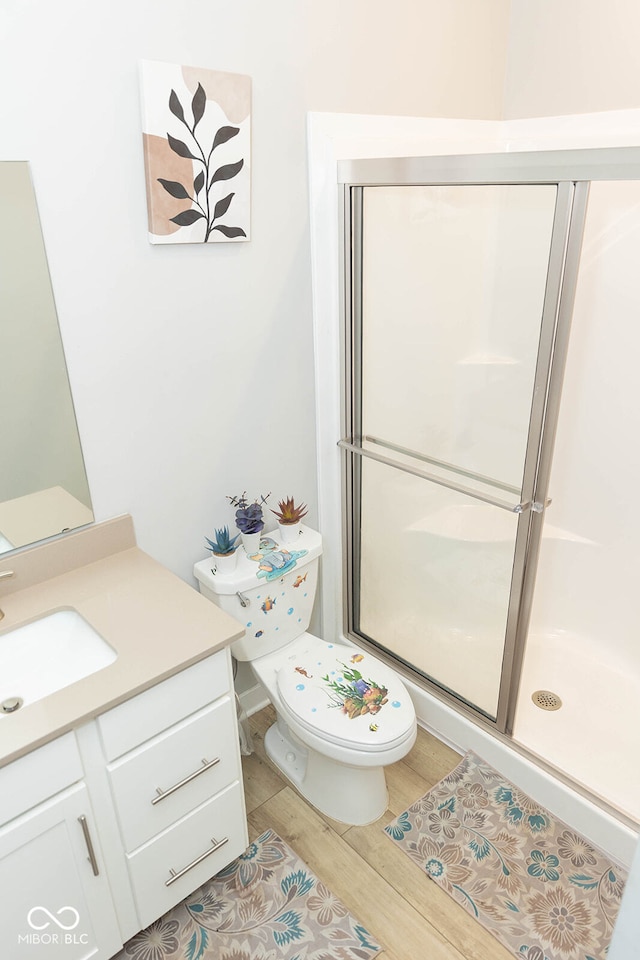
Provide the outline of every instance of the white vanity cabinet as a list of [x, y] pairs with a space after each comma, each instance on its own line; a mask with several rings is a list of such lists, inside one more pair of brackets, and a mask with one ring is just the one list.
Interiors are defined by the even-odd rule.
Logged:
[[[0, 827], [0, 933], [3, 956], [14, 958], [30, 957], [42, 954], [53, 960], [106, 960], [121, 947], [121, 936], [102, 856], [97, 828], [87, 788], [82, 781], [82, 765], [73, 734], [68, 734], [0, 771], [1, 821], [11, 818]], [[14, 816], [18, 804], [30, 808], [19, 816]]]
[[107, 773], [140, 927], [144, 928], [200, 886], [246, 849], [248, 842], [236, 714], [228, 649], [223, 650], [98, 718], [97, 722], [107, 763]]
[[248, 839], [230, 655], [224, 648], [0, 770], [0, 954], [19, 960], [36, 955], [37, 948], [51, 960], [107, 960], [120, 950], [123, 943], [194, 891], [246, 849]]

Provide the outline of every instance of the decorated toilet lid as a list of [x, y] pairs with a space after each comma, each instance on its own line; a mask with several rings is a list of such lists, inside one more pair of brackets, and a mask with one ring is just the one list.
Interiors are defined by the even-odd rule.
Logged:
[[398, 676], [387, 666], [366, 652], [339, 644], [334, 644], [310, 637], [309, 645], [286, 660], [277, 673], [278, 692], [287, 707], [304, 727], [332, 742], [371, 751], [389, 747], [405, 738], [413, 725], [416, 713], [407, 691]]

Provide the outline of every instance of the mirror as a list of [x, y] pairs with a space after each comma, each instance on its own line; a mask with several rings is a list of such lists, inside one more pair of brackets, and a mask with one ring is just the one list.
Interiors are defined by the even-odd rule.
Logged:
[[0, 411], [0, 554], [92, 522], [93, 514], [43, 240], [28, 163], [19, 161], [2, 161], [0, 165]]

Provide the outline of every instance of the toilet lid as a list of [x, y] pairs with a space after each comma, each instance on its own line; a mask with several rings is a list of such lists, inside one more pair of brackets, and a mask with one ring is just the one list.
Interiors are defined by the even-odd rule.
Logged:
[[284, 662], [277, 674], [278, 691], [285, 704], [303, 726], [332, 742], [371, 751], [392, 746], [394, 742], [404, 739], [415, 722], [415, 712], [407, 691], [398, 676], [387, 666], [366, 652], [339, 644], [334, 644], [310, 637], [310, 645]]

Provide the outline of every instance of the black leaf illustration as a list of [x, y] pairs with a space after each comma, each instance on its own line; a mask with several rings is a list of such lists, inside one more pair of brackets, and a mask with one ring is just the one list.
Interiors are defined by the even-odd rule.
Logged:
[[[194, 205], [169, 219], [180, 227], [187, 227], [204, 220], [203, 242], [207, 243], [214, 228], [228, 239], [247, 238], [244, 228], [213, 224], [227, 213], [236, 194], [232, 192], [215, 202], [211, 194], [214, 183], [232, 180], [244, 167], [244, 159], [220, 165], [215, 171], [212, 156], [215, 149], [239, 135], [241, 131], [239, 127], [230, 125], [219, 127], [208, 150], [196, 130], [207, 109], [207, 95], [202, 83], [198, 82], [197, 87], [191, 99], [191, 110], [193, 117], [193, 126], [185, 117], [185, 108], [175, 90], [171, 89], [169, 100], [169, 111], [185, 126], [187, 135], [186, 142], [167, 132], [167, 142], [171, 150], [180, 157], [194, 162], [196, 168], [186, 179], [187, 184], [193, 176], [192, 190], [179, 181], [162, 178], [157, 178], [164, 190], [176, 199], [190, 201]], [[238, 148], [236, 154], [244, 152], [243, 148]]]
[[180, 199], [189, 199], [189, 194], [183, 185], [178, 182], [166, 180], [162, 178], [158, 178], [158, 180], [169, 194], [175, 198]]
[[180, 213], [174, 217], [170, 218], [170, 220], [180, 226], [187, 226], [191, 225], [200, 219], [204, 219], [204, 215], [200, 212], [194, 209], [190, 209]]
[[242, 228], [236, 227], [230, 227], [223, 225], [216, 225], [211, 229], [220, 231], [225, 236], [229, 238], [233, 238], [241, 236], [246, 237], [246, 233]]
[[186, 158], [194, 160], [197, 159], [191, 152], [185, 143], [178, 139], [167, 133], [168, 142], [172, 150], [180, 156]]
[[206, 94], [202, 85], [198, 82], [198, 86], [192, 100], [192, 108], [194, 120], [194, 130], [204, 114], [206, 103]]
[[212, 184], [218, 181], [231, 179], [239, 173], [244, 164], [244, 160], [242, 159], [235, 163], [225, 165], [218, 168], [213, 175], [211, 182]]
[[228, 209], [232, 199], [236, 195], [232, 192], [227, 196], [216, 203], [214, 210], [213, 221], [224, 215]]
[[222, 126], [217, 132], [215, 136], [212, 148], [212, 152], [218, 146], [228, 141], [239, 133], [239, 128], [228, 126]]
[[205, 176], [204, 171], [201, 171], [194, 180], [194, 192], [196, 196], [200, 193], [204, 185], [205, 180]]
[[172, 88], [169, 100], [169, 108], [174, 115], [179, 119], [184, 122], [184, 112], [178, 96]]

